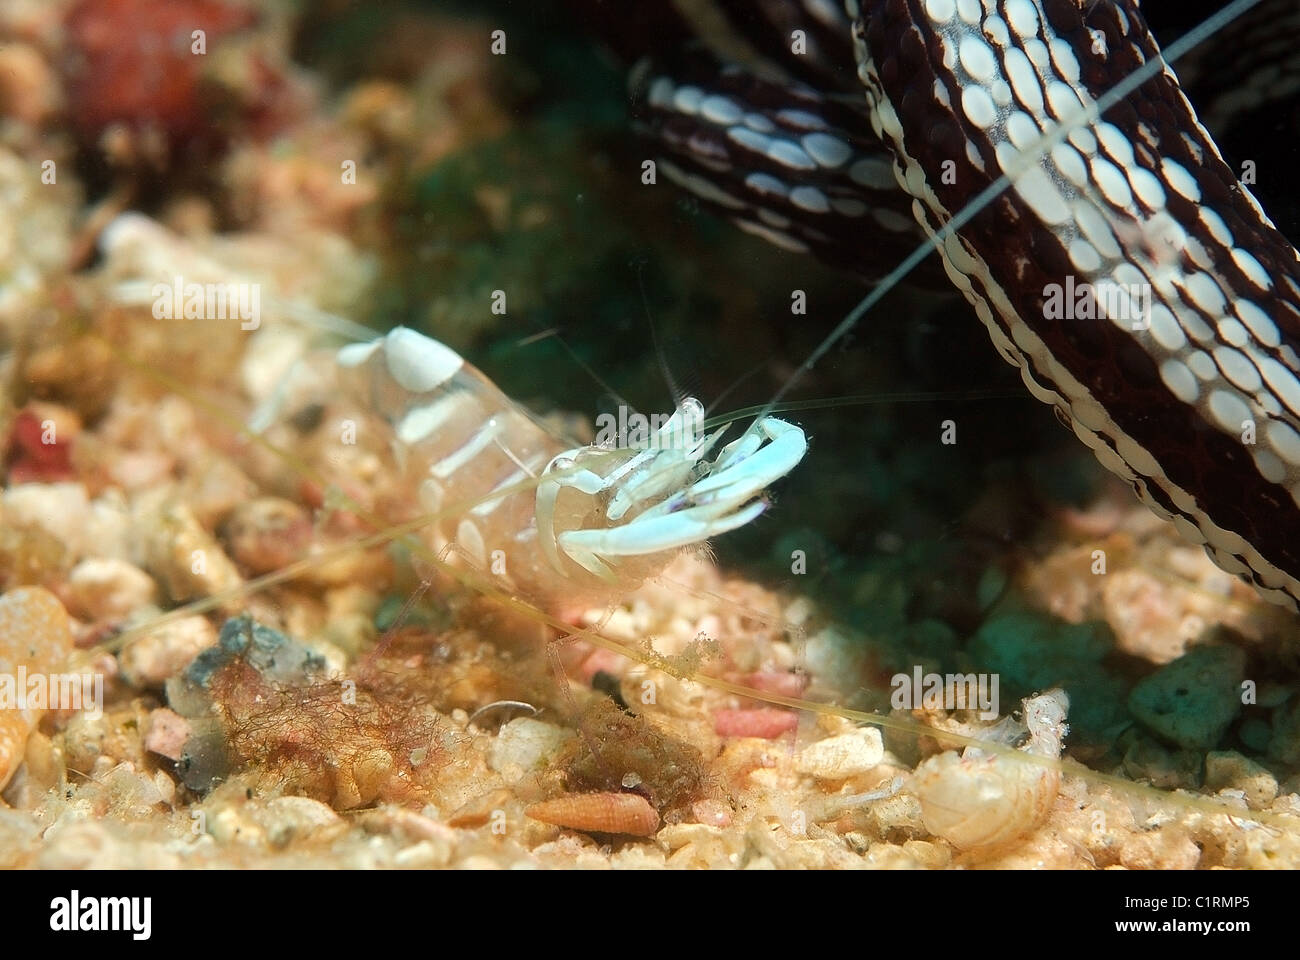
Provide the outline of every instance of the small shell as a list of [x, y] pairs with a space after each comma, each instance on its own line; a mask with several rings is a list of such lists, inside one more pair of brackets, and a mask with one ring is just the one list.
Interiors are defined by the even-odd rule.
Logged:
[[918, 767], [912, 781], [913, 790], [921, 803], [923, 821], [928, 832], [947, 840], [959, 849], [988, 851], [1007, 845], [1035, 827], [1047, 816], [1057, 796], [1060, 778], [1059, 771], [1005, 756], [988, 755], [976, 750], [968, 750], [961, 755], [951, 750], [930, 758]]
[[[1044, 821], [1058, 796], [1061, 775], [1058, 767], [1020, 760], [1013, 756], [990, 754], [970, 747], [960, 755], [952, 750], [929, 758], [916, 769], [912, 779], [912, 790], [920, 802], [926, 829], [963, 850], [994, 851], [1021, 837]], [[1023, 701], [1024, 725], [1030, 741], [1021, 750], [1027, 754], [1053, 758], [1059, 757], [1063, 740], [1068, 730], [1065, 720], [1069, 700], [1063, 689], [1055, 689]]]
[[657, 812], [644, 797], [637, 794], [605, 792], [566, 795], [531, 805], [525, 812], [531, 818], [542, 822], [587, 832], [651, 836], [659, 829], [659, 817]]

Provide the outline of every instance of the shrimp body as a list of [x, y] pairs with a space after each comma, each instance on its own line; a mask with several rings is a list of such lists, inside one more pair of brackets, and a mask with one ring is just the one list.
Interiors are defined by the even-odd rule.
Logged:
[[766, 509], [765, 489], [796, 466], [808, 448], [801, 428], [770, 416], [757, 419], [742, 435], [709, 458], [728, 426], [704, 433], [702, 405], [690, 398], [644, 443], [618, 448], [603, 444], [568, 448], [452, 349], [413, 330], [400, 327], [371, 342], [346, 346], [337, 355], [343, 387], [390, 426], [393, 452], [420, 509], [439, 518], [432, 525], [436, 547], [453, 551], [531, 600], [550, 607], [608, 603], [662, 570], [678, 550], [750, 522]]

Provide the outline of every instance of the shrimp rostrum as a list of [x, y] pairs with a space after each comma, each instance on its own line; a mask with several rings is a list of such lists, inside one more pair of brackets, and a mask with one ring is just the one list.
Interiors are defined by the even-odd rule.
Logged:
[[[343, 402], [355, 404], [358, 416], [381, 422], [401, 480], [396, 489], [408, 491], [411, 502], [404, 512], [428, 516], [433, 547], [501, 580], [502, 587], [549, 608], [608, 604], [662, 570], [679, 550], [751, 522], [767, 509], [766, 489], [798, 465], [808, 447], [800, 427], [770, 416], [759, 417], [736, 439], [721, 445], [730, 423], [706, 430], [701, 402], [688, 397], [650, 433], [631, 442], [570, 447], [510, 399], [481, 372], [448, 347], [409, 328], [400, 327], [370, 342], [348, 345], [338, 352], [336, 370]], [[327, 369], [314, 374], [318, 388]]]

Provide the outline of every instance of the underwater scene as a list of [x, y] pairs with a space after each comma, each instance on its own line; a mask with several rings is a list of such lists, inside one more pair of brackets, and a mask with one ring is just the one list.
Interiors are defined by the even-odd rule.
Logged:
[[0, 0], [0, 867], [46, 869], [314, 868], [1251, 870], [1300, 866], [1300, 238], [1300, 10], [1292, 0], [707, 0]]

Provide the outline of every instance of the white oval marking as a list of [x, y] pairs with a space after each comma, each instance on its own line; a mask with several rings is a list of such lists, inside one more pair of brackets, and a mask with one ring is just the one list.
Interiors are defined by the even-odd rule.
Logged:
[[774, 140], [767, 150], [767, 157], [787, 167], [800, 170], [811, 170], [816, 169], [817, 165], [807, 153], [797, 144], [784, 140]]
[[813, 213], [827, 213], [830, 209], [830, 205], [824, 194], [817, 187], [807, 186], [799, 186], [790, 191], [790, 201], [796, 206]]
[[1238, 396], [1223, 389], [1215, 389], [1210, 392], [1208, 407], [1212, 416], [1225, 431], [1236, 433], [1241, 431], [1243, 423], [1251, 419], [1250, 407]]
[[457, 353], [441, 343], [408, 328], [398, 327], [391, 331], [384, 340], [385, 357], [388, 370], [393, 379], [406, 390], [417, 393], [430, 391], [448, 381], [462, 368], [464, 361]]
[[1253, 393], [1261, 387], [1262, 383], [1259, 372], [1245, 355], [1230, 347], [1220, 346], [1213, 350], [1214, 358], [1228, 380], [1244, 392]]
[[979, 83], [989, 83], [998, 73], [997, 61], [991, 48], [974, 34], [968, 34], [960, 40], [959, 59], [964, 69]]
[[1176, 359], [1171, 358], [1165, 360], [1160, 367], [1161, 379], [1172, 394], [1182, 402], [1191, 405], [1197, 401], [1199, 394], [1199, 385], [1196, 378], [1186, 364]]
[[693, 116], [698, 113], [705, 94], [700, 88], [688, 85], [678, 88], [673, 95], [673, 104], [675, 109], [682, 113]]
[[824, 133], [816, 132], [805, 135], [801, 142], [804, 149], [819, 164], [824, 167], [834, 168], [843, 164], [852, 156], [853, 152], [849, 146], [838, 138]]
[[1161, 159], [1161, 170], [1165, 180], [1173, 189], [1186, 199], [1195, 203], [1199, 203], [1201, 199], [1201, 193], [1194, 177], [1179, 163], [1166, 157]]
[[1280, 343], [1280, 335], [1274, 322], [1261, 308], [1252, 301], [1239, 298], [1235, 303], [1235, 312], [1259, 342], [1268, 347], [1277, 347]]
[[997, 109], [990, 95], [981, 87], [966, 86], [962, 91], [961, 100], [963, 111], [970, 121], [982, 129], [988, 129], [996, 122], [998, 114]]
[[1265, 291], [1273, 287], [1271, 278], [1256, 258], [1246, 250], [1235, 246], [1231, 253], [1233, 260], [1246, 277], [1258, 288]]
[[709, 95], [700, 104], [700, 112], [705, 120], [720, 125], [728, 125], [738, 123], [743, 119], [744, 113], [743, 109], [729, 98], [719, 95]]
[[1300, 433], [1288, 424], [1280, 421], [1270, 421], [1265, 429], [1271, 447], [1288, 462], [1294, 465], [1300, 465]]
[[942, 24], [951, 21], [956, 14], [956, 5], [955, 0], [925, 0], [925, 8], [927, 16], [935, 23]]
[[1150, 333], [1158, 345], [1170, 352], [1180, 351], [1186, 346], [1187, 338], [1182, 328], [1178, 323], [1173, 314], [1164, 304], [1153, 304], [1150, 313]]

